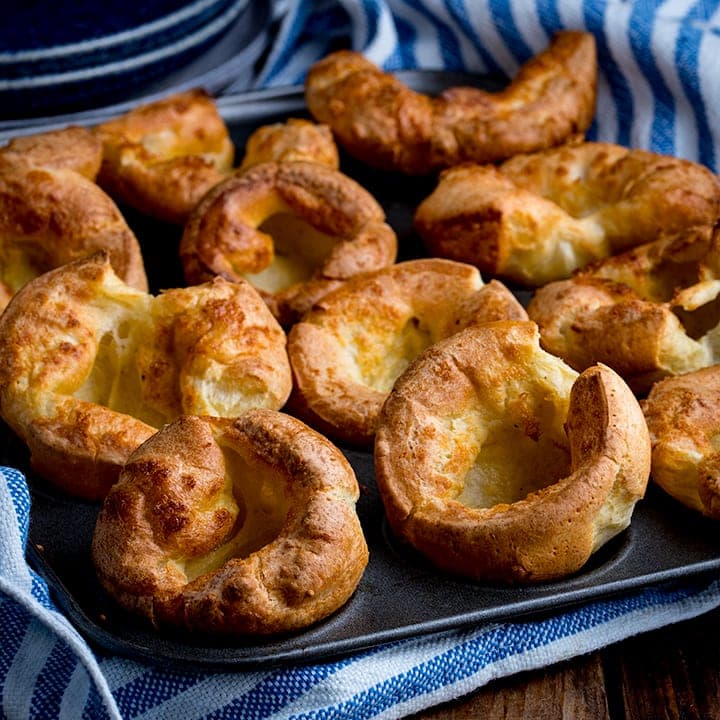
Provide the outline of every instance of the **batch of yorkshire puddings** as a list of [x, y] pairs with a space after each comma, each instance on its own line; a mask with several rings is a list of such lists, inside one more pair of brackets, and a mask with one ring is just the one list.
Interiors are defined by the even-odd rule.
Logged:
[[[358, 481], [340, 446], [372, 450], [378, 489], [391, 530], [444, 574], [497, 583], [530, 583], [565, 577], [581, 569], [593, 552], [627, 527], [650, 478], [678, 501], [709, 517], [720, 518], [716, 407], [720, 407], [720, 180], [706, 167], [686, 160], [584, 139], [596, 111], [597, 59], [594, 38], [585, 32], [561, 32], [499, 92], [456, 86], [434, 97], [413, 90], [354, 51], [337, 51], [311, 66], [304, 89], [309, 116], [261, 126], [237, 149], [213, 99], [199, 89], [145, 104], [106, 122], [16, 138], [0, 150], [0, 415], [28, 448], [33, 471], [60, 490], [100, 505], [91, 553], [100, 584], [120, 605], [162, 627], [211, 636], [264, 635], [307, 627], [342, 607], [355, 591], [368, 563], [368, 549], [357, 514]], [[340, 170], [339, 151], [387, 174], [435, 177], [432, 191], [414, 209], [414, 229], [428, 256], [398, 262], [398, 237], [373, 193]], [[150, 293], [140, 244], [119, 207], [177, 226], [184, 286]], [[533, 291], [525, 306], [507, 286]]]

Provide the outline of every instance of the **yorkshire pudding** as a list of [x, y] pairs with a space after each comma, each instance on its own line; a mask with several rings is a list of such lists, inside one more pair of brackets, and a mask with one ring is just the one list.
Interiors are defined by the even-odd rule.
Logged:
[[[117, 274], [128, 284], [140, 290], [147, 290], [147, 280], [139, 243], [111, 198], [89, 179], [71, 169], [35, 166], [31, 161], [21, 162], [0, 154], [0, 311], [26, 282], [51, 269], [102, 250], [106, 251]], [[39, 153], [33, 156], [39, 161]]]
[[646, 425], [636, 398], [619, 376], [605, 366], [597, 365], [579, 376], [559, 359], [541, 350], [536, 326], [530, 322], [505, 321], [470, 327], [428, 348], [400, 377], [384, 406], [375, 440], [375, 475], [391, 528], [442, 570], [478, 580], [526, 583], [563, 577], [580, 569], [597, 549], [628, 526], [636, 502], [645, 493], [650, 467], [650, 444]]
[[68, 492], [93, 499], [104, 496], [129, 454], [157, 428], [185, 413], [232, 417], [251, 407], [281, 408], [289, 395], [291, 382], [285, 335], [258, 294], [248, 283], [229, 283], [220, 279], [206, 285], [168, 291], [156, 297], [129, 287], [115, 275], [104, 253], [53, 270], [29, 282], [11, 301], [0, 318], [0, 415], [30, 448], [32, 465], [38, 473]]
[[720, 182], [706, 167], [690, 161], [607, 143], [586, 142], [515, 157], [498, 166], [469, 164], [444, 171], [434, 191], [417, 207], [414, 226], [431, 254], [477, 265], [483, 273], [533, 287], [567, 277], [576, 269], [592, 261], [659, 239], [664, 234], [678, 233], [696, 227], [712, 227], [720, 216]]
[[594, 37], [588, 33], [565, 31], [555, 35], [546, 50], [526, 62], [506, 89], [498, 92], [489, 92], [473, 87], [454, 87], [435, 97], [414, 92], [393, 75], [385, 73], [359, 53], [343, 50], [328, 55], [309, 69], [305, 85], [307, 106], [317, 121], [329, 124], [343, 148], [362, 161], [380, 168], [412, 174], [427, 174], [465, 161], [496, 162], [516, 154], [554, 146], [588, 129], [594, 114], [596, 90], [597, 63]]
[[103, 158], [98, 181], [115, 199], [148, 215], [170, 223], [183, 224], [203, 194], [231, 170], [234, 157], [234, 147], [227, 128], [212, 98], [204, 90], [194, 89], [138, 106], [121, 116], [98, 125], [94, 129], [103, 144]]
[[670, 495], [683, 504], [711, 518], [720, 519], [720, 455], [717, 442], [720, 432], [720, 367], [716, 365], [680, 376], [667, 378], [654, 385], [648, 397], [642, 404], [650, 433], [652, 445], [652, 479]]
[[286, 121], [260, 126], [247, 139], [244, 156], [238, 170], [243, 171], [256, 164], [275, 161], [279, 162], [305, 160], [322, 164], [336, 170], [339, 169], [339, 154], [332, 133], [327, 125], [319, 124], [301, 118], [291, 118]]
[[331, 437], [353, 445], [371, 445], [382, 406], [396, 379], [419, 353], [433, 343], [473, 324], [502, 319], [528, 319], [525, 310], [508, 290], [496, 281], [484, 285], [478, 270], [469, 265], [438, 259], [423, 259], [403, 262], [386, 269], [352, 279], [341, 288], [322, 298], [288, 333], [288, 349], [294, 380], [290, 403], [292, 410], [314, 427]]
[[720, 280], [704, 280], [678, 291], [668, 302], [657, 302], [643, 298], [626, 284], [605, 278], [581, 274], [571, 279], [551, 283], [536, 291], [528, 306], [528, 315], [539, 325], [543, 347], [580, 371], [598, 362], [608, 364], [625, 379], [636, 393], [647, 393], [653, 383], [666, 376], [682, 374], [720, 362]]
[[78, 126], [69, 126], [67, 128], [12, 138], [7, 145], [0, 149], [0, 169], [8, 163], [45, 168], [74, 170], [90, 180], [94, 181], [99, 171], [102, 159], [102, 144], [90, 129]]
[[373, 197], [355, 181], [342, 173], [313, 161], [264, 162], [232, 175], [208, 192], [190, 216], [180, 243], [180, 255], [188, 283], [202, 282], [217, 275], [233, 281], [244, 278], [257, 288], [281, 324], [290, 325], [318, 299], [354, 275], [386, 267], [395, 261], [398, 240], [386, 221], [383, 209]]
[[707, 225], [693, 227], [678, 233], [663, 233], [658, 240], [638, 246], [628, 251], [595, 261], [576, 271], [573, 276], [605, 278], [628, 286], [642, 298], [656, 302], [669, 302], [679, 291], [704, 281], [720, 278], [720, 222], [714, 227]]
[[355, 590], [368, 561], [368, 551], [355, 508], [359, 493], [355, 475], [342, 453], [323, 437], [289, 415], [267, 410], [250, 410], [236, 419], [185, 417], [165, 427], [133, 453], [103, 505], [97, 521], [92, 548], [93, 559], [101, 583], [123, 606], [150, 619], [156, 625], [173, 625], [201, 634], [233, 636], [287, 632], [317, 622], [342, 606]]

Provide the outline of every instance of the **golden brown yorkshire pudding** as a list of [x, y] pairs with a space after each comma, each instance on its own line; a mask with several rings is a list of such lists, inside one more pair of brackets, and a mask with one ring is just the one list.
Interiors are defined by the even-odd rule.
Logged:
[[486, 275], [501, 277], [524, 285], [537, 286], [567, 277], [576, 269], [596, 260], [689, 228], [714, 225], [720, 215], [720, 180], [705, 167], [689, 161], [607, 143], [585, 142], [515, 157], [498, 166], [466, 165], [444, 171], [435, 190], [417, 208], [414, 225], [431, 254], [474, 264]]
[[229, 283], [220, 279], [199, 287], [171, 290], [156, 297], [129, 287], [115, 275], [104, 253], [53, 270], [29, 282], [11, 301], [0, 319], [0, 415], [30, 448], [32, 465], [38, 473], [68, 492], [90, 498], [103, 497], [131, 452], [157, 428], [185, 413], [231, 417], [251, 407], [281, 408], [290, 393], [291, 379], [285, 335], [256, 291], [248, 283]]
[[94, 181], [99, 171], [102, 159], [102, 145], [93, 132], [87, 128], [76, 126], [70, 126], [66, 128], [14, 138], [6, 145], [0, 149], [0, 169], [8, 163], [56, 169], [65, 169], [74, 170], [90, 180]]
[[162, 429], [132, 455], [104, 503], [96, 524], [92, 552], [100, 583], [124, 606], [149, 618], [156, 626], [173, 625], [200, 634], [231, 636], [287, 632], [313, 624], [341, 607], [352, 595], [368, 562], [368, 549], [354, 508], [359, 494], [354, 472], [342, 454], [328, 440], [290, 416], [267, 410], [251, 410], [236, 419], [184, 417]]
[[652, 479], [669, 494], [681, 503], [714, 519], [720, 519], [720, 456], [716, 439], [720, 436], [720, 366], [715, 365], [683, 375], [664, 379], [653, 386], [647, 398], [642, 403], [652, 442]]
[[486, 163], [502, 160], [522, 152], [529, 152], [557, 145], [586, 130], [594, 116], [597, 68], [595, 41], [589, 33], [566, 31], [555, 35], [547, 49], [524, 64], [507, 88], [498, 92], [489, 92], [473, 87], [454, 87], [435, 97], [414, 92], [397, 78], [382, 71], [359, 53], [344, 51], [334, 52], [311, 67], [305, 83], [307, 105], [313, 117], [331, 127], [341, 145], [351, 154], [370, 165], [411, 174], [426, 174], [467, 161]]
[[243, 171], [256, 164], [275, 161], [279, 162], [303, 160], [323, 164], [335, 170], [339, 169], [339, 154], [332, 133], [327, 125], [319, 124], [301, 118], [291, 118], [286, 121], [261, 126], [250, 135], [246, 143], [244, 157], [238, 169]]
[[526, 312], [509, 290], [496, 281], [484, 284], [477, 269], [469, 265], [438, 259], [423, 259], [403, 262], [386, 269], [354, 278], [339, 289], [321, 299], [288, 333], [288, 349], [294, 380], [290, 403], [292, 410], [315, 428], [333, 438], [354, 445], [364, 446], [372, 444], [381, 408], [396, 379], [425, 348], [469, 325], [503, 319], [527, 319]]
[[613, 371], [599, 364], [579, 376], [559, 359], [540, 349], [537, 328], [532, 322], [505, 322], [470, 327], [428, 348], [398, 380], [383, 408], [375, 445], [375, 475], [392, 529], [443, 570], [475, 579], [529, 583], [562, 577], [581, 568], [593, 552], [629, 525], [635, 502], [644, 495], [650, 468], [650, 442], [642, 412], [630, 389]]
[[117, 274], [128, 284], [140, 290], [147, 290], [147, 280], [139, 243], [111, 198], [89, 179], [70, 169], [41, 167], [15, 162], [4, 163], [0, 156], [0, 311], [26, 282], [51, 269], [102, 250], [106, 251]]
[[197, 89], [176, 94], [136, 107], [122, 116], [99, 125], [94, 129], [103, 144], [103, 159], [98, 181], [115, 199], [153, 217], [172, 223], [182, 224], [204, 193], [231, 170], [234, 157], [234, 147], [227, 128], [213, 100], [205, 91]]
[[704, 281], [720, 278], [720, 223], [714, 227], [704, 225], [673, 234], [664, 234], [656, 241], [638, 246], [625, 252], [592, 262], [575, 272], [574, 276], [603, 278], [626, 285], [644, 299], [659, 302], [668, 302], [681, 290]]
[[626, 284], [591, 274], [579, 274], [571, 279], [551, 283], [536, 291], [528, 306], [528, 315], [539, 325], [543, 347], [562, 358], [575, 369], [580, 371], [598, 362], [607, 364], [620, 374], [637, 394], [645, 394], [655, 382], [669, 375], [680, 375], [720, 362], [720, 279], [707, 279], [678, 290], [666, 303], [644, 299]]
[[298, 319], [315, 301], [354, 275], [387, 267], [395, 261], [397, 246], [396, 234], [385, 221], [384, 211], [375, 199], [355, 181], [342, 173], [315, 162], [299, 161], [263, 163], [232, 175], [208, 192], [193, 212], [186, 225], [180, 245], [180, 256], [188, 283], [201, 282], [218, 275], [233, 281], [244, 278], [257, 288], [281, 324], [288, 325]]

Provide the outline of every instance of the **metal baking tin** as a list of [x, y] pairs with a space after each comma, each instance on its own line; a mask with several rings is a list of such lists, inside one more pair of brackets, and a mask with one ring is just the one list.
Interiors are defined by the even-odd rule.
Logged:
[[[689, 582], [720, 569], [720, 540], [715, 523], [683, 507], [653, 486], [636, 508], [630, 528], [602, 548], [580, 572], [563, 580], [516, 587], [467, 581], [437, 572], [419, 555], [391, 535], [374, 482], [372, 455], [368, 452], [343, 449], [354, 468], [362, 491], [357, 510], [370, 548], [370, 563], [352, 599], [335, 614], [309, 629], [281, 637], [235, 640], [212, 640], [184, 635], [179, 630], [155, 629], [121, 609], [99, 585], [91, 563], [90, 544], [99, 504], [74, 499], [50, 487], [28, 469], [26, 449], [5, 429], [1, 460], [27, 472], [32, 498], [28, 560], [49, 583], [55, 601], [93, 647], [145, 661], [240, 668], [315, 661], [354, 652], [392, 641], [483, 623], [513, 620], [557, 612], [574, 605], [634, 591], [652, 584]], [[344, 156], [342, 169], [366, 187], [379, 199], [399, 237], [399, 260], [422, 256], [423, 250], [411, 227], [414, 208], [432, 189], [436, 180], [425, 178], [399, 178], [392, 173], [374, 171]], [[240, 153], [250, 132], [259, 125], [305, 114], [300, 87], [227, 96], [218, 101]], [[153, 291], [183, 284], [177, 249], [180, 231], [126, 212], [140, 239]], [[446, 73], [404, 73], [404, 79], [420, 91], [431, 92], [458, 80]]]

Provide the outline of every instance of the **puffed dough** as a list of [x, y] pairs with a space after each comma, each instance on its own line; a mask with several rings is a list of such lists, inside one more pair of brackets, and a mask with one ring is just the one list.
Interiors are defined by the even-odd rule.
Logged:
[[[114, 269], [125, 282], [140, 290], [147, 290], [148, 285], [139, 243], [117, 207], [110, 197], [93, 182], [74, 170], [67, 167], [56, 157], [58, 167], [52, 168], [48, 155], [39, 150], [25, 163], [0, 155], [0, 311], [26, 282], [51, 269], [102, 250], [107, 252]], [[48, 167], [38, 167], [34, 162], [48, 162]]]
[[332, 133], [327, 125], [319, 124], [301, 118], [291, 118], [286, 121], [261, 126], [252, 133], [246, 141], [245, 154], [238, 169], [246, 170], [251, 166], [265, 162], [279, 162], [303, 160], [323, 164], [335, 170], [339, 170], [339, 154]]
[[90, 180], [95, 180], [99, 171], [102, 159], [102, 145], [91, 129], [78, 126], [70, 126], [66, 128], [45, 132], [12, 138], [7, 145], [0, 149], [0, 169], [8, 164], [17, 164], [45, 168], [74, 170]]
[[372, 444], [382, 405], [396, 380], [412, 360], [431, 344], [473, 324], [503, 319], [528, 319], [525, 310], [505, 286], [495, 281], [485, 285], [477, 269], [469, 265], [438, 259], [421, 259], [403, 262], [386, 269], [352, 279], [341, 288], [324, 297], [291, 328], [288, 337], [288, 351], [294, 379], [289, 407], [307, 422], [331, 437], [350, 444], [364, 446]]
[[638, 246], [625, 252], [595, 261], [575, 272], [573, 277], [591, 277], [602, 278], [626, 285], [644, 299], [656, 302], [670, 302], [679, 291], [705, 281], [720, 278], [720, 224], [714, 227], [703, 225], [677, 233], [663, 233], [658, 240]]
[[623, 283], [601, 277], [580, 275], [572, 279], [551, 283], [536, 291], [528, 306], [528, 315], [539, 325], [544, 348], [563, 359], [576, 370], [582, 370], [598, 362], [606, 363], [622, 376], [636, 393], [645, 394], [655, 382], [667, 376], [683, 374], [720, 362], [720, 279], [704, 280], [676, 292], [668, 302], [658, 302], [646, 299]]
[[121, 116], [98, 125], [95, 130], [103, 145], [103, 158], [98, 181], [115, 199], [146, 214], [164, 221], [182, 225], [203, 194], [232, 170], [234, 147], [227, 128], [212, 98], [203, 90], [196, 89], [175, 94], [136, 107]]
[[670, 495], [683, 504], [711, 518], [720, 519], [720, 457], [716, 440], [720, 434], [720, 418], [717, 411], [720, 406], [720, 367], [715, 365], [683, 375], [664, 379], [653, 386], [647, 398], [642, 403], [652, 442], [652, 479]]
[[251, 407], [281, 408], [290, 393], [291, 379], [285, 335], [255, 290], [248, 283], [229, 283], [220, 279], [202, 286], [170, 290], [156, 297], [128, 286], [117, 277], [104, 254], [60, 267], [31, 281], [13, 298], [0, 318], [0, 415], [30, 449], [32, 467], [41, 475], [72, 494], [97, 499], [107, 492], [130, 453], [158, 428], [182, 414], [203, 414], [232, 417]]
[[188, 219], [180, 244], [180, 255], [187, 283], [201, 282], [218, 275], [230, 280], [245, 279], [257, 288], [282, 325], [291, 325], [317, 300], [354, 275], [387, 267], [395, 261], [397, 246], [396, 234], [385, 221], [384, 211], [376, 200], [354, 180], [340, 172], [316, 162], [288, 161], [262, 163], [232, 175], [208, 192]]
[[517, 154], [554, 146], [586, 131], [594, 117], [597, 69], [595, 40], [590, 33], [567, 31], [554, 35], [548, 48], [525, 63], [507, 88], [498, 92], [489, 92], [473, 87], [453, 87], [434, 97], [415, 92], [392, 75], [385, 73], [359, 53], [338, 50], [309, 68], [305, 85], [307, 106], [315, 118], [331, 127], [341, 145], [351, 154], [370, 165], [411, 174], [426, 174], [467, 161], [495, 162]]
[[474, 326], [428, 348], [400, 377], [384, 406], [375, 444], [375, 474], [391, 528], [442, 570], [476, 579], [529, 583], [562, 577], [581, 569], [592, 553], [629, 525], [635, 504], [645, 493], [650, 467], [650, 440], [639, 404], [626, 384], [610, 369], [600, 364], [579, 375], [557, 358], [541, 350], [536, 326], [530, 322], [505, 322]]
[[498, 166], [469, 164], [444, 171], [434, 191], [417, 208], [414, 225], [431, 254], [477, 265], [483, 273], [533, 287], [568, 277], [573, 271], [593, 261], [658, 239], [663, 235], [703, 226], [712, 226], [720, 216], [720, 180], [706, 168], [690, 161], [607, 143], [586, 142], [515, 157]]
[[92, 552], [100, 583], [125, 607], [150, 619], [156, 626], [171, 625], [202, 635], [236, 636], [285, 632], [314, 624], [345, 604], [357, 587], [368, 560], [368, 550], [355, 509], [359, 494], [357, 480], [347, 460], [328, 440], [292, 417], [269, 410], [251, 410], [236, 419], [185, 417], [162, 429], [132, 455], [105, 501], [96, 524]]

